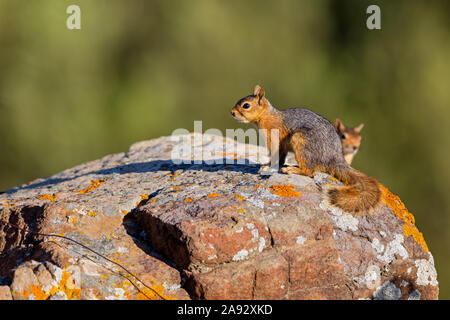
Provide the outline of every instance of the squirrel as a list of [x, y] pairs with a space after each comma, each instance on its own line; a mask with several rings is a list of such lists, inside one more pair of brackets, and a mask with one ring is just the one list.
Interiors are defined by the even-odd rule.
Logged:
[[342, 148], [344, 157], [347, 163], [351, 166], [354, 157], [358, 151], [361, 143], [361, 137], [360, 133], [364, 126], [362, 123], [354, 128], [346, 127], [341, 120], [337, 118], [334, 123], [335, 128], [341, 140]]
[[[238, 122], [255, 124], [258, 129], [264, 129], [268, 149], [271, 156], [277, 151], [279, 155], [279, 164], [282, 173], [291, 174], [298, 174], [312, 177], [319, 172], [323, 172], [332, 175], [344, 184], [341, 186], [328, 188], [327, 192], [329, 204], [338, 207], [344, 211], [355, 215], [369, 212], [377, 206], [381, 198], [380, 186], [377, 180], [353, 168], [345, 161], [339, 136], [333, 125], [326, 119], [310, 110], [303, 108], [294, 108], [283, 110], [276, 109], [265, 96], [265, 92], [261, 86], [256, 85], [252, 94], [240, 99], [231, 110], [231, 114]], [[293, 152], [299, 166], [289, 166], [283, 167], [288, 152]], [[271, 141], [272, 129], [278, 129], [278, 141]], [[272, 150], [274, 145], [277, 150]]]

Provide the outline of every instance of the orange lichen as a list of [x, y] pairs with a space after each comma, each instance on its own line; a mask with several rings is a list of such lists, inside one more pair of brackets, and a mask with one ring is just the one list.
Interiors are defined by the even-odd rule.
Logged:
[[96, 188], [97, 188], [103, 184], [107, 179], [106, 178], [101, 180], [97, 179], [91, 180], [91, 185], [90, 185], [84, 189], [80, 190], [78, 190], [78, 193], [83, 194], [87, 193]]
[[[144, 193], [140, 195], [142, 196], [141, 197], [140, 201], [136, 202], [136, 206], [139, 206], [145, 204], [149, 199], [149, 195]], [[150, 201], [153, 203], [154, 203], [154, 201]]]
[[271, 192], [279, 196], [284, 197], [294, 197], [301, 196], [301, 193], [295, 190], [293, 185], [272, 185], [270, 188]]
[[175, 173], [167, 173], [166, 175], [170, 177], [174, 177], [173, 178], [169, 178], [168, 181], [175, 181], [177, 176], [179, 176], [179, 173], [173, 172]]
[[81, 289], [75, 287], [75, 284], [72, 278], [70, 273], [64, 270], [62, 273], [62, 276], [58, 286], [59, 290], [64, 292], [67, 296], [68, 300], [75, 299], [80, 299]]
[[13, 207], [16, 205], [14, 204], [4, 204], [5, 207]]
[[23, 297], [27, 299], [28, 299], [29, 296], [31, 292], [29, 290], [25, 289], [22, 294]]
[[221, 195], [216, 193], [210, 193], [212, 194], [208, 194], [207, 197], [212, 198], [213, 197], [217, 197]]
[[397, 195], [392, 194], [386, 187], [380, 185], [381, 193], [381, 200], [388, 206], [392, 209], [393, 213], [402, 219], [406, 223], [403, 225], [405, 237], [412, 236], [415, 241], [420, 245], [421, 245], [424, 250], [428, 252], [429, 250], [422, 233], [418, 231], [417, 227], [415, 225], [415, 219], [413, 215], [408, 211], [406, 207]]
[[381, 197], [382, 201], [392, 209], [394, 213], [395, 214], [400, 217], [403, 221], [409, 224], [413, 225], [415, 224], [415, 220], [413, 215], [409, 212], [403, 203], [398, 196], [393, 194], [385, 187], [381, 185], [380, 184], [381, 193]]
[[240, 209], [236, 212], [241, 213], [242, 213], [246, 211], [246, 209], [242, 209], [244, 208]]
[[189, 202], [193, 200], [193, 199], [194, 198], [191, 197], [184, 199], [185, 202]]
[[422, 246], [423, 249], [428, 252], [429, 250], [427, 245], [425, 241], [422, 233], [418, 231], [417, 227], [406, 224], [403, 225], [404, 230], [404, 234], [407, 238], [407, 236], [412, 236], [417, 243]]
[[31, 292], [34, 296], [34, 300], [46, 300], [49, 296], [49, 294], [46, 294], [44, 290], [42, 289], [42, 285], [37, 286], [33, 285], [31, 285], [30, 288]]
[[75, 299], [80, 299], [81, 289], [76, 287], [71, 275], [68, 271], [63, 270], [60, 280], [57, 285], [58, 286], [52, 285], [48, 291], [44, 290], [42, 285], [37, 286], [32, 284], [29, 289], [25, 289], [22, 293], [17, 295], [22, 296], [27, 299], [32, 295], [34, 300], [45, 300], [58, 292], [62, 292], [66, 295], [68, 300]]
[[233, 196], [239, 200], [243, 201], [245, 199], [243, 197], [237, 194], [233, 194], [235, 195]]
[[44, 194], [40, 196], [36, 199], [43, 200], [51, 200], [49, 201], [54, 202], [54, 200], [59, 196], [55, 194], [51, 195], [47, 194]]
[[90, 216], [94, 217], [98, 214], [94, 211], [88, 211], [87, 215], [88, 214]]
[[124, 295], [127, 299], [132, 300], [133, 299], [133, 295], [127, 291], [126, 292], [125, 290]]

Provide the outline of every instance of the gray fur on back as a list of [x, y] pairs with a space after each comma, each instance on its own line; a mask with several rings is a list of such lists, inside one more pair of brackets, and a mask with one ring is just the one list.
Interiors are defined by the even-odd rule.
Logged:
[[290, 133], [301, 132], [306, 140], [306, 143], [302, 151], [305, 158], [308, 159], [308, 166], [312, 169], [318, 165], [322, 165], [326, 168], [333, 168], [341, 165], [346, 167], [348, 166], [343, 156], [341, 142], [337, 133], [333, 125], [326, 119], [310, 110], [303, 108], [290, 108], [292, 109], [281, 110], [283, 121]]

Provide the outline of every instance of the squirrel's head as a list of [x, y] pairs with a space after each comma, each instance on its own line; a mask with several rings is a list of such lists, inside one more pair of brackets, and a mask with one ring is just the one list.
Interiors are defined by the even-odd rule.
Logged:
[[358, 150], [360, 146], [361, 142], [361, 137], [360, 133], [363, 128], [364, 124], [361, 124], [354, 128], [346, 127], [340, 119], [336, 119], [334, 125], [337, 132], [341, 141], [344, 155], [349, 154], [355, 154]]
[[267, 110], [271, 105], [265, 97], [265, 93], [263, 89], [257, 84], [254, 88], [253, 94], [245, 97], [239, 100], [232, 109], [231, 113], [234, 118], [240, 122], [247, 123], [254, 123], [261, 119], [262, 116]]

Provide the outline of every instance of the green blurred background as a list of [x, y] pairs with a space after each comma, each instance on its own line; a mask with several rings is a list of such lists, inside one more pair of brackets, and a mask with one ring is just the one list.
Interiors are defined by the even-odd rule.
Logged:
[[[262, 84], [271, 103], [279, 107], [306, 106], [331, 120], [338, 116], [351, 127], [364, 122], [362, 147], [353, 164], [357, 168], [378, 179], [400, 197], [415, 216], [417, 225], [424, 234], [436, 262], [441, 298], [450, 298], [450, 171], [448, 167], [450, 156], [450, 1], [344, 1], [294, 0], [288, 1], [200, 0], [178, 1], [160, 0], [32, 1], [0, 0], [0, 191], [111, 153], [125, 151], [134, 142], [170, 134], [176, 127], [193, 130], [193, 120], [203, 120], [203, 128], [235, 128], [241, 126], [229, 116], [230, 107], [241, 97], [250, 93], [256, 83]], [[366, 7], [374, 3], [381, 7], [382, 30], [369, 31], [366, 27]], [[66, 9], [71, 3], [81, 6], [81, 30], [68, 30]]]

